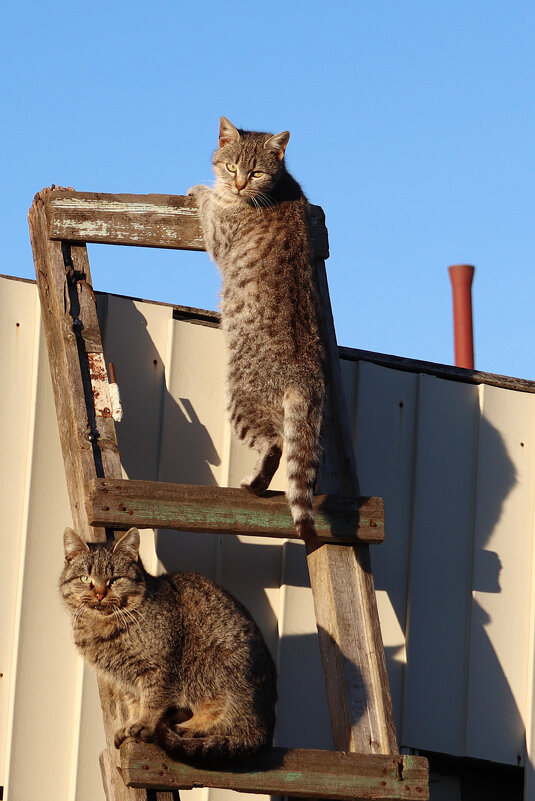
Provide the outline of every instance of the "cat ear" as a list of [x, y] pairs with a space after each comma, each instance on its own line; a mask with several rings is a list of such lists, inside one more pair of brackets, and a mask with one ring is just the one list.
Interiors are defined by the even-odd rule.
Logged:
[[87, 552], [89, 549], [87, 545], [72, 528], [67, 527], [64, 532], [64, 545], [65, 559], [68, 561], [72, 560], [77, 554]]
[[270, 137], [264, 144], [264, 148], [268, 148], [273, 149], [277, 151], [277, 157], [280, 161], [284, 156], [285, 150], [287, 146], [290, 136], [290, 131], [285, 131]]
[[140, 535], [137, 528], [131, 528], [116, 542], [113, 549], [113, 553], [120, 551], [126, 551], [132, 560], [137, 561], [139, 557]]
[[220, 117], [219, 138], [219, 146], [220, 148], [232, 142], [236, 142], [241, 138], [238, 129], [225, 117]]

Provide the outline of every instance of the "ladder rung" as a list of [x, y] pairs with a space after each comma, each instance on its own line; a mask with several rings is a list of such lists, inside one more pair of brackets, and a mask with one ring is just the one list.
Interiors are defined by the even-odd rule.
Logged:
[[128, 787], [159, 790], [190, 789], [197, 787], [207, 787], [284, 796], [338, 799], [379, 799], [383, 801], [401, 799], [408, 801], [428, 799], [428, 767], [426, 758], [406, 755], [372, 755], [331, 751], [273, 748], [256, 756], [236, 769], [214, 770], [198, 768], [172, 760], [155, 746], [129, 739], [121, 747], [121, 765], [123, 779]]
[[[167, 528], [191, 532], [246, 534], [298, 539], [284, 494], [271, 492], [265, 497], [257, 497], [242, 489], [175, 484], [135, 480], [91, 479], [86, 488], [88, 517], [91, 525], [117, 529], [124, 529], [134, 525], [143, 528]], [[380, 543], [384, 540], [384, 515], [382, 499], [320, 495], [313, 498], [313, 508], [319, 540], [330, 543], [352, 544], [357, 542]]]

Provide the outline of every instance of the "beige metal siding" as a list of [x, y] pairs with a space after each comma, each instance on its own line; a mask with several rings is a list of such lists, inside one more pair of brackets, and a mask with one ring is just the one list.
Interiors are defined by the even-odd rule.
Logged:
[[475, 452], [477, 445], [477, 387], [445, 381], [423, 375], [419, 383], [414, 488], [413, 519], [410, 576], [410, 617], [407, 632], [407, 651], [406, 700], [407, 710], [403, 724], [403, 738], [410, 746], [424, 738], [432, 750], [461, 754], [464, 750], [465, 707], [460, 700], [466, 698], [469, 627], [469, 604], [472, 562], [472, 537], [475, 467]]
[[532, 565], [534, 492], [535, 488], [535, 420], [533, 396], [486, 386], [481, 393], [481, 408], [474, 534], [474, 560], [467, 718], [467, 751], [475, 756], [514, 764], [518, 758], [523, 758], [529, 682], [533, 680], [528, 674], [530, 631], [534, 625], [530, 615], [531, 594], [533, 589]]
[[[362, 494], [382, 495], [386, 504], [386, 542], [371, 551], [400, 745], [512, 763], [524, 758], [524, 731], [531, 718], [534, 652], [532, 580], [534, 508], [535, 395], [496, 387], [470, 385], [363, 362], [344, 361], [342, 367], [352, 422]], [[97, 758], [104, 745], [95, 675], [76, 655], [56, 585], [62, 562], [61, 532], [71, 521], [35, 285], [0, 277], [0, 349], [3, 380], [0, 397], [2, 507], [5, 523], [0, 543], [3, 591], [0, 649], [0, 766], [9, 801], [104, 801]], [[232, 435], [225, 415], [223, 338], [218, 328], [173, 319], [173, 307], [104, 295], [99, 302], [107, 359], [115, 362], [126, 417], [117, 427], [124, 470], [129, 477], [236, 486], [251, 467], [252, 456]], [[280, 670], [277, 742], [282, 745], [332, 747], [306, 562], [299, 542], [161, 532], [143, 534], [143, 555], [149, 570], [198, 569], [221, 581], [249, 607], [263, 629]], [[231, 794], [192, 790], [193, 798], [228, 799]], [[284, 465], [274, 486], [284, 487]]]

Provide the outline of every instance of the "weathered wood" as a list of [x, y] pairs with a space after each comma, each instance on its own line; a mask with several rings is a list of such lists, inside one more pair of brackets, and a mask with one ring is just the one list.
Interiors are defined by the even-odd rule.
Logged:
[[[121, 768], [112, 761], [109, 750], [105, 750], [100, 755], [99, 760], [106, 801], [115, 801], [115, 798], [109, 794], [109, 790], [120, 774], [122, 780]], [[127, 790], [128, 794], [128, 801], [153, 801], [154, 794], [148, 796], [145, 788], [134, 788], [132, 787]], [[163, 791], [158, 792], [157, 801], [180, 801], [180, 795], [178, 789]], [[125, 783], [121, 781], [122, 786]]]
[[47, 199], [48, 230], [50, 238], [75, 242], [115, 244], [195, 250], [203, 250], [204, 246], [195, 204], [192, 198], [182, 196], [113, 194], [76, 192], [69, 189], [54, 189]]
[[429, 799], [427, 759], [419, 757], [396, 755], [370, 755], [312, 750], [274, 748], [254, 758], [239, 768], [220, 771], [197, 768], [171, 760], [155, 746], [128, 739], [121, 747], [121, 762], [123, 778], [128, 785], [134, 787], [142, 786], [154, 789], [191, 789], [195, 787], [208, 787], [285, 796], [342, 799], [404, 799], [413, 801]]
[[[91, 525], [118, 529], [133, 526], [144, 528], [169, 528], [183, 531], [228, 534], [252, 534], [288, 538], [298, 538], [284, 494], [273, 492], [261, 498], [252, 495], [241, 489], [212, 486], [183, 485], [149, 481], [129, 480], [92, 479], [87, 489], [87, 514]], [[324, 495], [315, 497], [313, 502], [316, 527], [321, 541], [351, 544], [356, 542], [379, 543], [384, 540], [383, 504], [381, 498], [354, 498]]]
[[[95, 329], [96, 317], [95, 306], [89, 290], [90, 277], [86, 258], [81, 265], [78, 262], [86, 248], [78, 246], [66, 249], [58, 242], [53, 242], [48, 238], [44, 207], [51, 190], [43, 190], [35, 199], [29, 213], [29, 225], [44, 327], [47, 343], [57, 415], [74, 526], [87, 541], [105, 541], [105, 531], [93, 531], [87, 522], [83, 501], [86, 482], [96, 475], [94, 447], [98, 449], [97, 441], [101, 438], [97, 420], [92, 419], [86, 403], [89, 390], [87, 379], [80, 367], [80, 353], [86, 347], [81, 331]], [[66, 265], [84, 274], [85, 284], [66, 280]], [[117, 457], [118, 470], [120, 465]]]
[[[55, 188], [49, 192], [46, 198], [46, 209], [49, 235], [51, 239], [80, 243], [101, 243], [192, 250], [204, 250], [204, 243], [195, 202], [191, 197], [176, 195], [155, 195], [113, 194], [77, 192], [72, 189]], [[317, 230], [312, 219], [312, 240], [317, 257], [326, 258], [328, 244], [321, 225]]]
[[[363, 544], [344, 549], [328, 544], [307, 549], [307, 556], [335, 748], [340, 750], [367, 753], [393, 754], [398, 752], [395, 728], [368, 546]], [[327, 359], [328, 396], [323, 431], [324, 457], [318, 480], [319, 492], [346, 495], [359, 495], [358, 479], [347, 410], [341, 376], [339, 358], [324, 262], [318, 259], [315, 263], [315, 277], [320, 305], [322, 333]], [[316, 227], [320, 225], [321, 209], [315, 207]]]
[[[121, 477], [121, 469], [113, 420], [95, 416], [87, 353], [102, 353], [95, 301], [85, 246], [50, 241], [45, 208], [53, 191], [45, 189], [36, 196], [28, 216], [43, 322], [47, 343], [59, 430], [74, 527], [88, 541], [106, 541], [106, 533], [103, 528], [92, 528], [88, 522], [85, 507], [85, 486], [91, 479], [100, 476]], [[99, 686], [110, 764], [118, 763], [118, 754], [113, 744], [114, 733], [123, 723], [121, 705], [100, 680]], [[112, 801], [147, 801], [147, 792], [127, 789], [116, 770], [109, 770], [103, 774], [113, 783], [104, 789]], [[168, 801], [165, 796], [157, 801]]]

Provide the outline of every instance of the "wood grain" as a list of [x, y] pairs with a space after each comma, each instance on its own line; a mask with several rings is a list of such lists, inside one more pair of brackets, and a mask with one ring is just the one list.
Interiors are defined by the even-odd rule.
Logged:
[[340, 799], [373, 799], [385, 801], [399, 799], [414, 801], [428, 799], [428, 771], [426, 758], [397, 755], [369, 755], [313, 750], [273, 748], [233, 770], [217, 771], [197, 768], [172, 760], [155, 746], [128, 739], [121, 747], [121, 763], [123, 779], [131, 787], [143, 786], [155, 789], [191, 789], [195, 787], [208, 787], [284, 796]]
[[[134, 480], [93, 479], [87, 487], [87, 513], [91, 525], [125, 529], [134, 526], [149, 528], [167, 528], [191, 532], [258, 535], [298, 539], [284, 494], [272, 492], [261, 498], [252, 495], [241, 489], [190, 485]], [[383, 503], [380, 498], [357, 498], [324, 495], [315, 497], [313, 504], [317, 530], [321, 541], [351, 544], [356, 542], [381, 543], [384, 538]]]
[[[121, 469], [113, 420], [95, 416], [87, 353], [102, 353], [94, 293], [91, 288], [91, 278], [85, 246], [52, 241], [49, 236], [45, 209], [54, 191], [45, 189], [36, 196], [29, 212], [29, 226], [44, 327], [47, 343], [58, 423], [74, 527], [88, 542], [105, 542], [107, 537], [104, 528], [92, 528], [87, 519], [85, 489], [90, 480], [99, 476], [122, 477]], [[99, 687], [107, 746], [107, 759], [100, 764], [117, 765], [118, 755], [113, 743], [114, 734], [123, 722], [120, 701], [110, 694], [103, 682], [99, 680]], [[148, 801], [146, 791], [127, 789], [116, 770], [108, 769], [103, 772], [104, 779], [112, 783], [104, 787], [108, 798], [114, 801]], [[157, 801], [168, 801], [169, 797], [164, 795]]]
[[48, 230], [50, 238], [75, 242], [117, 244], [195, 250], [203, 250], [204, 246], [195, 204], [192, 198], [182, 196], [87, 193], [64, 189], [54, 189], [47, 199]]
[[[195, 202], [191, 197], [176, 195], [144, 195], [77, 192], [72, 189], [55, 188], [48, 191], [45, 200], [49, 239], [68, 241], [74, 243], [98, 243], [204, 251], [204, 243]], [[313, 211], [318, 207], [311, 207], [311, 237], [315, 253], [320, 258], [328, 257], [328, 242], [323, 225]]]
[[[319, 547], [309, 546], [307, 558], [320, 644], [334, 742], [336, 749], [366, 753], [398, 753], [396, 733], [368, 546], [364, 544], [345, 549], [326, 544]], [[327, 399], [322, 436], [324, 456], [318, 479], [318, 492], [353, 496], [360, 494], [351, 434], [340, 368], [340, 364], [324, 261], [315, 259], [315, 277], [320, 306], [322, 334], [327, 356]]]

